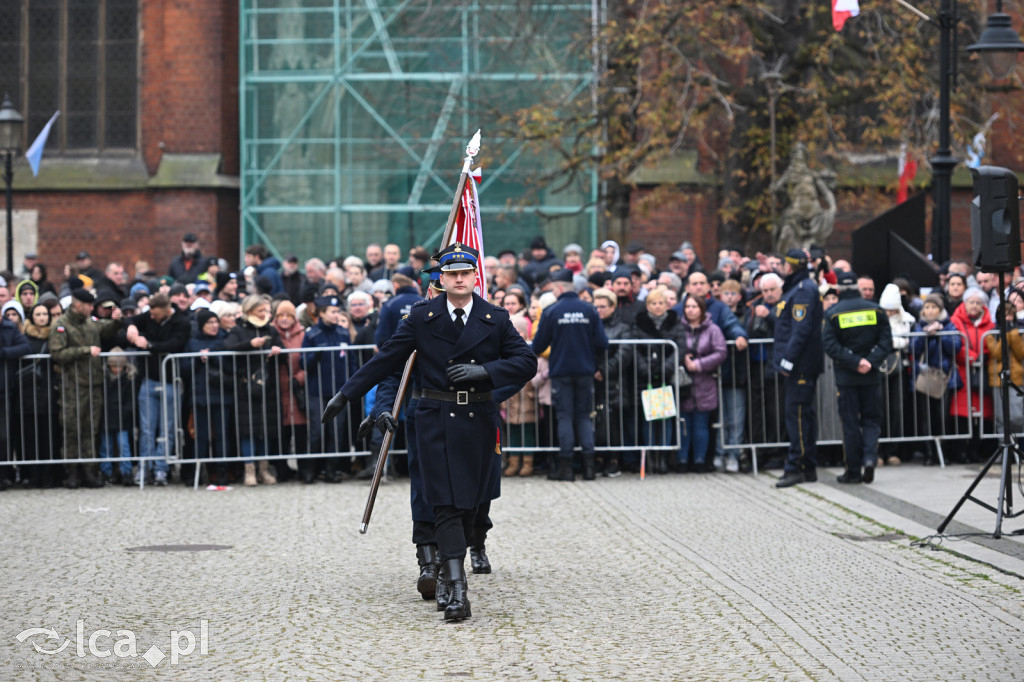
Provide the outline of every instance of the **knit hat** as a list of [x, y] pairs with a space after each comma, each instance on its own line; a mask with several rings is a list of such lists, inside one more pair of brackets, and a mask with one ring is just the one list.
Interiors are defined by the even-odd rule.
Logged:
[[886, 310], [898, 310], [902, 308], [902, 303], [898, 287], [893, 283], [889, 283], [885, 287], [880, 297], [879, 302], [880, 306]]
[[296, 317], [296, 308], [292, 302], [288, 300], [283, 300], [278, 303], [275, 313], [275, 318], [284, 315], [291, 315], [293, 318]]
[[218, 316], [208, 308], [202, 308], [197, 310], [196, 314], [197, 328], [201, 331], [207, 322], [211, 319], [217, 319]]
[[922, 306], [930, 303], [936, 306], [941, 310], [945, 310], [945, 302], [941, 294], [933, 292], [924, 297]]

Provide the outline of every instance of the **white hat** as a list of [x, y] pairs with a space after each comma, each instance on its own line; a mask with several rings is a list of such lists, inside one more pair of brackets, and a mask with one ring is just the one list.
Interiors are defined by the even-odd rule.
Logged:
[[879, 299], [879, 303], [882, 308], [888, 310], [897, 310], [902, 309], [902, 301], [900, 296], [899, 289], [894, 283], [888, 283], [885, 287]]

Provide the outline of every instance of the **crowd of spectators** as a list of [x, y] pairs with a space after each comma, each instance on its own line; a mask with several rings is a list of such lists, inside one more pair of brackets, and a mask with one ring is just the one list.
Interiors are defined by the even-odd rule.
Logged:
[[[162, 395], [178, 391], [187, 456], [218, 458], [205, 474], [211, 483], [271, 484], [282, 479], [339, 481], [360, 471], [361, 462], [343, 454], [357, 449], [358, 406], [334, 427], [320, 427], [318, 416], [325, 402], [373, 351], [375, 330], [401, 322], [388, 304], [396, 294], [416, 298], [427, 293], [429, 252], [418, 245], [405, 254], [397, 244], [371, 244], [361, 256], [279, 260], [261, 243], [245, 248], [243, 269], [233, 272], [224, 259], [204, 255], [191, 232], [163, 275], [141, 260], [129, 269], [115, 261], [98, 270], [85, 250], [53, 280], [37, 255], [30, 253], [17, 273], [0, 272], [0, 389], [6, 397], [0, 415], [0, 457], [19, 466], [0, 466], [0, 485], [135, 484], [145, 475], [159, 486], [168, 480], [167, 456], [180, 435], [160, 409]], [[595, 310], [611, 346], [599, 358], [592, 406], [600, 472], [609, 477], [645, 466], [649, 473], [739, 471], [750, 467], [743, 444], [784, 442], [785, 432], [771, 350], [776, 309], [785, 286], [778, 254], [747, 256], [738, 248], [724, 249], [704, 262], [687, 241], [662, 264], [639, 243], [606, 241], [592, 251], [571, 243], [557, 253], [538, 235], [522, 253], [508, 250], [486, 257], [485, 295], [508, 311], [521, 335], [531, 341], [546, 309], [556, 302], [552, 282], [569, 282], [572, 293]], [[889, 315], [897, 358], [894, 376], [886, 381], [887, 400], [903, 412], [898, 433], [888, 426], [887, 436], [924, 436], [966, 431], [967, 419], [1004, 419], [993, 407], [991, 391], [1000, 381], [999, 337], [984, 336], [1001, 314], [1010, 322], [1011, 376], [1018, 385], [1024, 380], [1024, 294], [1017, 275], [1002, 296], [994, 274], [974, 273], [966, 262], [943, 264], [940, 287], [924, 293], [906, 277], [878, 284], [866, 276], [856, 280], [863, 298], [877, 300]], [[502, 408], [505, 438], [516, 450], [507, 459], [504, 475], [529, 476], [546, 469], [548, 458], [528, 448], [552, 445], [557, 428], [552, 408], [550, 350], [541, 356], [537, 377]], [[45, 358], [71, 311], [86, 305], [92, 320], [117, 329], [97, 341], [103, 363], [73, 365]], [[85, 439], [76, 430], [73, 449], [61, 415], [92, 394], [81, 387], [101, 387], [102, 417]], [[685, 374], [677, 399], [678, 417], [660, 420], [622, 418], [639, 414], [642, 390], [675, 384]], [[837, 301], [836, 272], [851, 271], [848, 263], [812, 249], [810, 263], [826, 309]], [[68, 467], [31, 464], [38, 459], [58, 459], [73, 452], [82, 458], [148, 457], [149, 467], [109, 461], [70, 476]], [[935, 460], [934, 444], [924, 439], [887, 446], [879, 464]], [[929, 366], [947, 380], [947, 390], [915, 400], [916, 378]], [[183, 384], [166, 383], [159, 370], [164, 356], [190, 352], [182, 366]], [[952, 462], [983, 457], [979, 443], [957, 439], [949, 450]], [[962, 389], [980, 373], [968, 371], [971, 364], [985, 363], [990, 376], [969, 393]], [[295, 471], [275, 454], [320, 452], [321, 458], [300, 458]], [[1009, 417], [1017, 430], [1023, 426], [1019, 399]], [[72, 370], [91, 372], [89, 381], [68, 381]], [[658, 351], [658, 341], [673, 343], [679, 354]], [[363, 347], [347, 354], [320, 350], [341, 346]], [[627, 350], [615, 341], [655, 342]], [[182, 464], [180, 478], [189, 482], [194, 470]], [[646, 445], [654, 449], [642, 460], [639, 453]]]

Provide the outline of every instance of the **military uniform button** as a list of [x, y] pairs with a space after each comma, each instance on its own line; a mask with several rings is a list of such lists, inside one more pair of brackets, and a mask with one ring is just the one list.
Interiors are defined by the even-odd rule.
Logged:
[[470, 387], [469, 391], [471, 392], [475, 392], [475, 387]]
[[473, 412], [469, 412], [471, 413], [468, 413], [468, 417], [472, 418], [474, 417], [474, 413]]
[[451, 359], [449, 359], [448, 364], [453, 364], [454, 361]]
[[454, 418], [456, 413], [452, 412], [450, 413], [450, 417]]
[[452, 385], [448, 387], [450, 391], [454, 391], [455, 389], [456, 388]]
[[470, 362], [471, 364], [475, 364], [475, 359], [471, 359]]

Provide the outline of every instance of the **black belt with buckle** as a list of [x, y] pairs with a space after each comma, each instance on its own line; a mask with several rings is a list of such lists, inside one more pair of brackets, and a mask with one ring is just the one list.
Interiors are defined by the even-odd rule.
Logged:
[[412, 399], [426, 399], [457, 403], [463, 405], [474, 403], [486, 402], [492, 400], [492, 392], [485, 392], [477, 393], [466, 391], [448, 392], [438, 391], [427, 389], [423, 389], [419, 391], [413, 391]]

